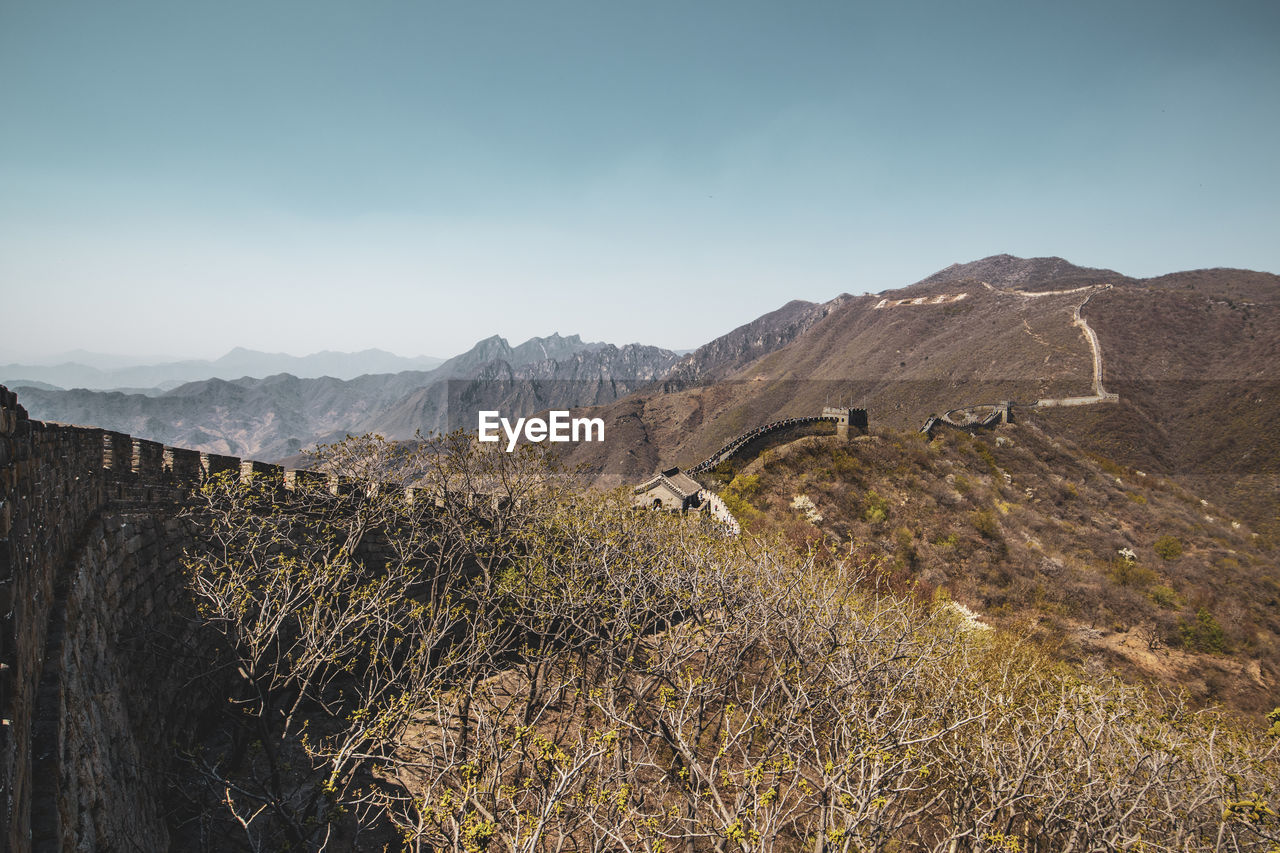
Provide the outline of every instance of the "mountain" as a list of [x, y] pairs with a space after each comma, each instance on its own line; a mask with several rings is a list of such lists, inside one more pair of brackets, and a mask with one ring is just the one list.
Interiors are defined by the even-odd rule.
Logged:
[[930, 415], [964, 406], [1009, 401], [1024, 403], [1095, 395], [1094, 358], [1085, 323], [1097, 337], [1105, 392], [1119, 394], [1118, 403], [1014, 410], [1094, 451], [1154, 473], [1180, 477], [1262, 529], [1280, 532], [1280, 486], [1276, 485], [1280, 448], [1273, 425], [1280, 415], [1280, 333], [1280, 276], [1240, 270], [1200, 270], [1138, 280], [1110, 270], [1079, 267], [1059, 258], [1024, 259], [1001, 255], [947, 268], [905, 288], [864, 296], [843, 295], [820, 305], [793, 302], [700, 348], [679, 363], [666, 382], [587, 413], [605, 419], [607, 441], [573, 447], [568, 458], [592, 471], [601, 486], [638, 482], [662, 466], [693, 466], [735, 435], [783, 417], [817, 414], [825, 404], [867, 407], [873, 426], [917, 430]]
[[500, 336], [479, 341], [472, 349], [429, 370], [366, 374], [346, 381], [330, 377], [305, 378], [283, 373], [260, 378], [203, 379], [160, 393], [148, 394], [21, 387], [22, 399], [33, 418], [98, 426], [182, 447], [267, 460], [289, 457], [319, 442], [338, 441], [346, 435], [376, 432], [397, 439], [464, 426], [474, 429], [478, 408], [495, 408], [512, 417], [532, 414], [541, 409], [606, 404], [664, 375], [678, 357], [668, 351], [636, 344], [620, 348], [556, 334], [512, 347]]
[[79, 351], [65, 354], [71, 358], [52, 364], [11, 364], [0, 366], [0, 381], [12, 386], [44, 384], [62, 388], [82, 388], [98, 390], [139, 389], [144, 392], [169, 390], [183, 383], [212, 378], [230, 380], [245, 376], [262, 377], [287, 373], [303, 378], [333, 377], [344, 380], [371, 374], [433, 369], [443, 363], [442, 359], [431, 357], [404, 358], [379, 349], [370, 349], [352, 353], [324, 351], [301, 357], [280, 353], [266, 353], [237, 347], [216, 360], [188, 360], [144, 365], [123, 363], [122, 358]]
[[440, 365], [437, 375], [443, 377], [457, 377], [468, 376], [492, 362], [500, 361], [518, 367], [537, 362], [554, 361], [567, 358], [583, 352], [594, 352], [606, 348], [608, 344], [583, 342], [578, 334], [561, 337], [558, 332], [546, 337], [535, 337], [515, 347], [510, 346], [505, 339], [497, 335], [481, 340], [466, 352], [445, 361]]
[[469, 361], [463, 372], [460, 365], [445, 364], [438, 373], [443, 379], [410, 393], [394, 405], [361, 423], [360, 432], [374, 432], [392, 438], [409, 439], [417, 432], [444, 432], [459, 428], [475, 429], [478, 410], [499, 410], [506, 416], [530, 415], [544, 410], [603, 405], [647, 386], [666, 375], [677, 358], [673, 352], [630, 343], [620, 348], [613, 345], [588, 345], [558, 358], [522, 361], [531, 355], [530, 350], [511, 351], [508, 358], [497, 357], [487, 361]]
[[841, 297], [828, 303], [818, 304], [795, 300], [698, 348], [681, 359], [666, 378], [665, 388], [671, 391], [690, 384], [711, 382], [728, 376], [733, 370], [775, 350], [797, 338], [842, 302]]

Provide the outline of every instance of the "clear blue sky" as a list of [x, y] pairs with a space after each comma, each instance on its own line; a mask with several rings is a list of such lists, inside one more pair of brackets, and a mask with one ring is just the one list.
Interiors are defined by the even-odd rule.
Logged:
[[944, 266], [993, 254], [1053, 255], [1138, 276], [1216, 265], [1280, 271], [1280, 3], [1156, 0], [965, 2], [621, 2], [348, 0], [173, 2], [0, 0], [0, 359], [73, 349], [211, 358], [236, 345], [296, 353], [377, 346], [404, 354], [449, 355], [494, 332], [516, 340], [557, 331], [610, 341], [693, 347], [794, 297], [815, 300], [906, 285]]

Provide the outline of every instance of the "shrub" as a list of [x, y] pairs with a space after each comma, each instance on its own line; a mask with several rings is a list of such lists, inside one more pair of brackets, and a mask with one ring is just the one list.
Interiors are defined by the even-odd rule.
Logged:
[[1113, 582], [1120, 586], [1144, 589], [1154, 584], [1158, 577], [1155, 572], [1121, 556], [1112, 559], [1108, 569], [1108, 575]]
[[760, 489], [759, 475], [736, 475], [725, 488], [721, 494], [722, 498], [732, 514], [741, 522], [745, 522], [759, 515], [759, 511], [752, 506], [750, 500]]
[[844, 449], [837, 449], [833, 451], [831, 459], [831, 470], [842, 479], [850, 479], [856, 474], [858, 467], [856, 459]]
[[975, 440], [974, 445], [974, 450], [977, 456], [983, 460], [993, 474], [999, 474], [999, 468], [993, 454], [987, 446], [981, 440]]
[[998, 524], [994, 515], [989, 510], [976, 510], [969, 515], [975, 529], [986, 538], [996, 540], [1000, 538], [1000, 533]]
[[[275, 489], [244, 496], [238, 478], [226, 481], [189, 522], [211, 526], [185, 561], [207, 631], [227, 637], [210, 660], [211, 687], [243, 679], [180, 782], [210, 849], [321, 849], [340, 833], [362, 850], [398, 830], [405, 850], [656, 850], [662, 840], [697, 839], [707, 849], [725, 839], [735, 849], [808, 850], [821, 837], [846, 850], [1106, 850], [1139, 838], [1149, 850], [1268, 850], [1277, 785], [1272, 741], [1227, 719], [1049, 658], [1024, 637], [982, 628], [938, 588], [886, 591], [879, 564], [853, 555], [836, 559], [751, 537], [727, 539], [698, 519], [635, 511], [623, 493], [588, 494], [546, 470], [533, 447], [513, 455], [435, 442], [405, 470], [442, 502], [404, 502], [400, 488], [329, 493], [323, 482], [297, 511], [268, 512]], [[508, 483], [507, 501], [444, 501], [445, 489], [472, 482]], [[1193, 642], [1226, 643], [1203, 609], [1189, 632]], [[741, 501], [768, 485], [744, 476], [725, 489]], [[868, 491], [863, 508], [887, 513], [888, 501]], [[989, 601], [989, 613], [1008, 613], [1008, 596]], [[374, 549], [353, 544], [366, 532], [378, 534]], [[1124, 617], [1097, 606], [1099, 625]]]
[[1171, 609], [1179, 607], [1181, 603], [1181, 599], [1175, 590], [1166, 585], [1157, 584], [1151, 587], [1147, 593], [1152, 602], [1161, 607]]
[[1185, 621], [1179, 628], [1183, 646], [1188, 649], [1209, 653], [1226, 653], [1230, 648], [1223, 628], [1206, 608], [1200, 607], [1194, 621]]
[[884, 522], [887, 517], [889, 508], [888, 501], [873, 490], [869, 490], [864, 497], [863, 503], [864, 509], [864, 518], [868, 523], [877, 524]]
[[1153, 549], [1158, 556], [1167, 561], [1175, 559], [1182, 555], [1183, 549], [1179, 540], [1171, 536], [1165, 535], [1157, 539], [1153, 545]]

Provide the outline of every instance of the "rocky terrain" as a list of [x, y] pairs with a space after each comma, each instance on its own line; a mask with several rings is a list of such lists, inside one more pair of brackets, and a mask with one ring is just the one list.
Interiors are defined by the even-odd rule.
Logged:
[[1172, 479], [1115, 463], [1053, 433], [1048, 418], [1037, 416], [973, 436], [945, 428], [932, 441], [916, 432], [877, 430], [847, 443], [832, 436], [805, 438], [768, 450], [747, 464], [725, 464], [705, 480], [718, 488], [749, 535], [782, 534], [804, 551], [814, 547], [842, 555], [851, 548], [877, 562], [889, 584], [928, 597], [944, 593], [973, 611], [984, 623], [1037, 637], [1065, 660], [1123, 671], [1130, 678], [1186, 689], [1198, 702], [1219, 702], [1247, 711], [1268, 711], [1280, 697], [1280, 565], [1273, 542], [1227, 511]]

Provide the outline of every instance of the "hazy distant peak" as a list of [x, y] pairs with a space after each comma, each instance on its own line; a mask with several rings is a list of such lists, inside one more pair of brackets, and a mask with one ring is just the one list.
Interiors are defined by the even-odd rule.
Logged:
[[36, 381], [64, 388], [77, 387], [99, 390], [115, 388], [160, 389], [210, 378], [234, 379], [242, 377], [264, 377], [282, 373], [308, 378], [331, 376], [343, 380], [369, 374], [385, 374], [433, 369], [442, 363], [441, 359], [429, 357], [403, 358], [382, 350], [368, 349], [353, 354], [327, 350], [301, 357], [280, 353], [265, 353], [242, 347], [235, 347], [216, 360], [192, 360], [128, 366], [111, 366], [110, 356], [99, 358], [91, 353], [84, 353], [92, 361], [63, 363], [55, 366], [39, 366], [16, 364], [0, 366], [0, 382], [13, 383], [17, 380]]

